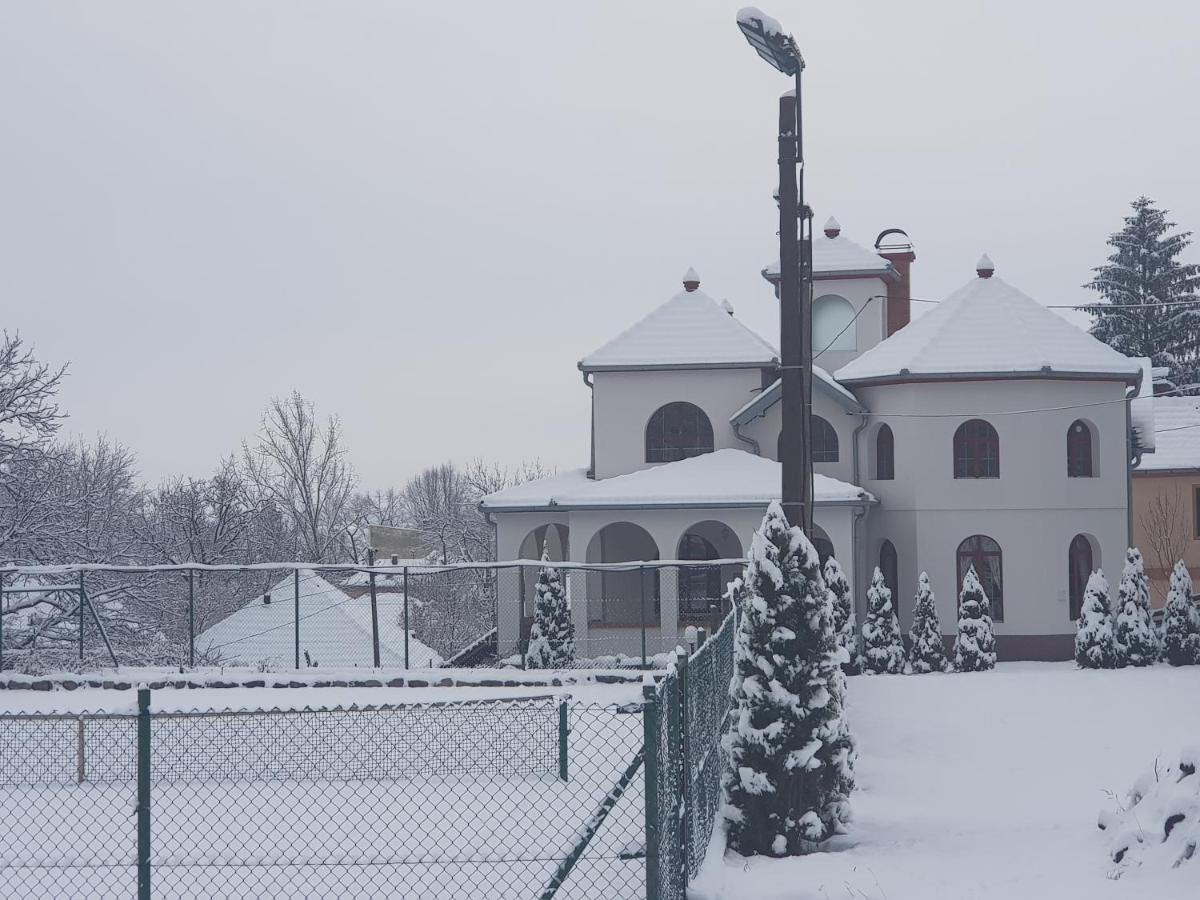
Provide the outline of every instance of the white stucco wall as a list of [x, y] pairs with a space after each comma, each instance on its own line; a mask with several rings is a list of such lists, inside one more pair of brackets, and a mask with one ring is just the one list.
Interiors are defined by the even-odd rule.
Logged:
[[733, 448], [746, 449], [746, 445], [737, 439], [728, 421], [730, 415], [750, 400], [762, 387], [761, 369], [710, 369], [619, 372], [598, 372], [593, 374], [593, 437], [595, 444], [595, 476], [602, 479], [650, 467], [645, 460], [645, 429], [650, 418], [656, 410], [668, 403], [678, 401], [690, 402], [704, 410], [713, 426], [714, 449]]
[[832, 372], [880, 342], [886, 335], [886, 302], [882, 299], [870, 299], [874, 297], [883, 297], [886, 293], [886, 284], [881, 278], [860, 278], [856, 279], [818, 280], [813, 285], [813, 304], [828, 293], [840, 296], [847, 300], [856, 312], [860, 311], [853, 327], [857, 347], [852, 351], [836, 351], [831, 349], [821, 353], [823, 347], [813, 342], [814, 363]]
[[[883, 539], [892, 540], [899, 555], [900, 607], [903, 627], [908, 628], [919, 571], [928, 571], [934, 584], [943, 633], [953, 634], [956, 613], [956, 549], [971, 534], [986, 534], [998, 542], [1002, 550], [1006, 619], [997, 625], [997, 636], [1073, 634], [1067, 603], [1067, 552], [1071, 539], [1080, 532], [1090, 536], [1115, 590], [1128, 537], [1125, 386], [1116, 382], [1001, 380], [876, 386], [855, 392], [872, 411], [871, 422], [861, 435], [862, 486], [879, 498], [882, 506], [871, 514], [864, 553], [873, 567]], [[969, 418], [984, 418], [996, 428], [1000, 443], [999, 479], [954, 479], [953, 474], [953, 434]], [[1093, 424], [1099, 468], [1095, 478], [1067, 478], [1066, 436], [1069, 425], [1079, 417]], [[874, 439], [880, 422], [890, 425], [895, 439], [895, 480], [875, 480]], [[1018, 415], [995, 415], [999, 412], [1064, 406], [1084, 407]], [[901, 415], [915, 411], [939, 416], [924, 418]]]

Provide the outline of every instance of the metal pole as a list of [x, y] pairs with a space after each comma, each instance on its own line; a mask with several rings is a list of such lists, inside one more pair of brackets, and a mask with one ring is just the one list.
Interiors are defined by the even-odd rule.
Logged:
[[189, 569], [188, 574], [188, 591], [189, 595], [188, 604], [189, 636], [189, 667], [194, 669], [195, 663], [194, 653], [195, 647], [195, 608], [194, 585], [194, 570]]
[[640, 626], [641, 654], [642, 660], [641, 665], [643, 669], [648, 668], [647, 659], [646, 611], [645, 570], [645, 566], [640, 566], [638, 570], [639, 575], [640, 597]]
[[681, 856], [684, 862], [685, 880], [690, 872], [691, 847], [690, 842], [690, 822], [692, 803], [691, 795], [692, 785], [691, 758], [688, 717], [688, 653], [679, 647], [676, 656], [679, 705], [678, 716], [680, 741], [679, 746], [681, 757], [678, 769], [679, 785], [679, 795], [681, 799], [681, 814], [679, 818], [677, 839], [682, 851]]
[[[371, 615], [373, 663], [375, 668], [380, 668], [380, 644], [376, 584], [376, 574], [372, 571], [369, 575], [369, 580]], [[368, 562], [370, 566], [374, 567], [374, 549], [368, 549]]]
[[813, 495], [812, 420], [812, 378], [813, 368], [812, 323], [813, 268], [812, 255], [812, 213], [805, 203], [802, 101], [801, 78], [804, 66], [803, 60], [797, 50], [798, 65], [795, 77], [795, 95], [798, 226], [800, 230], [800, 257], [799, 290], [802, 367], [800, 371], [803, 397], [802, 435], [803, 521], [801, 525], [806, 535], [813, 535], [814, 500]]
[[645, 763], [645, 785], [644, 820], [645, 824], [646, 900], [660, 900], [659, 821], [658, 757], [660, 742], [660, 720], [655, 685], [643, 685], [643, 728]]
[[78, 646], [78, 657], [81, 662], [84, 657], [84, 628], [85, 624], [84, 611], [84, 574], [81, 570], [79, 574], [78, 601], [78, 629], [79, 633]]
[[409, 574], [408, 568], [406, 565], [403, 570], [403, 600], [404, 650], [405, 670], [410, 669], [409, 642]]
[[561, 780], [565, 782], [569, 781], [568, 774], [568, 746], [569, 724], [568, 704], [566, 698], [560, 699], [559, 710], [559, 775]]
[[0, 571], [0, 671], [3, 671], [3, 619], [4, 597], [4, 573]]
[[137, 728], [138, 742], [137, 765], [137, 876], [139, 900], [150, 900], [151, 894], [151, 781], [150, 777], [151, 753], [151, 728], [150, 705], [151, 693], [149, 689], [139, 689], [138, 694], [138, 724]]
[[294, 662], [296, 670], [300, 669], [300, 590], [299, 569], [294, 570], [294, 616], [295, 620], [294, 637]]

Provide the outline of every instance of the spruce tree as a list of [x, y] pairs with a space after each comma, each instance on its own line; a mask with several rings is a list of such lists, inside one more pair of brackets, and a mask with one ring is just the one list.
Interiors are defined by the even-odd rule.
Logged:
[[791, 856], [810, 851], [833, 834], [842, 832], [850, 814], [848, 796], [853, 787], [854, 743], [843, 713], [845, 677], [840, 668], [830, 599], [823, 582], [817, 551], [799, 528], [789, 526], [778, 502], [771, 502], [759, 531], [754, 534], [740, 589], [740, 614], [735, 640], [735, 673], [729, 690], [735, 707], [725, 742], [730, 762], [723, 779], [728, 847], [743, 855]]
[[909, 666], [912, 672], [917, 673], [944, 672], [949, 667], [935, 604], [935, 597], [927, 572], [922, 572], [919, 579], [918, 591], [914, 601], [912, 626], [909, 633], [910, 642], [909, 651]]
[[964, 576], [959, 601], [957, 632], [954, 648], [954, 668], [960, 672], [973, 672], [993, 669], [996, 662], [995, 638], [993, 624], [990, 613], [990, 604], [972, 564]]
[[1186, 566], [1182, 561], [1176, 563], [1170, 579], [1170, 586], [1164, 612], [1163, 633], [1163, 655], [1165, 660], [1173, 666], [1200, 664], [1200, 617], [1191, 598], [1192, 592], [1192, 582]]
[[535, 589], [535, 601], [533, 621], [525, 659], [526, 669], [556, 669], [569, 667], [575, 658], [574, 628], [563, 586], [558, 570], [549, 565], [549, 551], [545, 548], [542, 558], [543, 565], [540, 570]]
[[838, 645], [844, 652], [843, 669], [852, 675], [855, 671], [858, 656], [857, 625], [849, 583], [840, 565], [832, 555], [825, 563], [823, 575], [833, 608], [835, 636]]
[[898, 674], [903, 672], [905, 667], [905, 654], [902, 636], [892, 599], [892, 593], [885, 581], [880, 569], [876, 566], [867, 595], [867, 610], [862, 630], [862, 644], [861, 665], [865, 674]]
[[[1096, 317], [1090, 333], [1130, 357], [1150, 357], [1153, 365], [1168, 367], [1171, 381], [1179, 387], [1200, 382], [1200, 306], [1178, 303], [1196, 299], [1200, 290], [1200, 265], [1179, 263], [1178, 256], [1190, 245], [1190, 232], [1167, 234], [1176, 224], [1166, 220], [1166, 211], [1155, 208], [1154, 202], [1143, 196], [1132, 202], [1133, 213], [1125, 217], [1124, 227], [1107, 240], [1113, 251], [1106, 264], [1095, 269], [1095, 278], [1085, 286], [1097, 292], [1103, 299], [1090, 310]], [[1198, 393], [1192, 388], [1184, 393]]]
[[1075, 638], [1075, 659], [1079, 668], [1113, 668], [1117, 662], [1113, 636], [1113, 621], [1109, 603], [1109, 586], [1101, 570], [1095, 570], [1089, 577], [1085, 590]]
[[1151, 665], [1159, 659], [1161, 652], [1159, 640], [1151, 618], [1148, 581], [1141, 552], [1136, 548], [1129, 548], [1118, 589], [1117, 608], [1114, 620], [1114, 641], [1118, 666], [1130, 665], [1139, 667]]

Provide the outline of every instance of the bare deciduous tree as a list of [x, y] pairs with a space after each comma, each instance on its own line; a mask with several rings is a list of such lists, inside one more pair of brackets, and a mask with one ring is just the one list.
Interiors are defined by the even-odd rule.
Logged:
[[[1177, 484], [1157, 491], [1145, 511], [1139, 514], [1139, 522], [1147, 537], [1158, 569], [1170, 573], [1176, 562], [1182, 558], [1191, 537], [1186, 499], [1183, 491]], [[1165, 592], [1158, 586], [1156, 591], [1165, 597]]]
[[20, 336], [4, 333], [0, 342], [0, 460], [8, 462], [10, 457], [45, 443], [56, 433], [64, 417], [57, 404], [56, 395], [66, 370], [65, 366], [55, 369], [35, 358], [31, 349], [26, 349]]

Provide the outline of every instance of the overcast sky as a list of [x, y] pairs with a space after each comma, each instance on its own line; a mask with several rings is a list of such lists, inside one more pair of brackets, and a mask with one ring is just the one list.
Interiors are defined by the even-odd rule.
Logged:
[[[586, 465], [589, 398], [575, 362], [675, 292], [688, 265], [749, 324], [776, 342], [776, 306], [758, 271], [775, 255], [774, 142], [777, 95], [789, 85], [751, 53], [734, 25], [737, 2], [217, 2], [0, 0], [0, 294], [5, 329], [19, 329], [47, 361], [71, 363], [62, 398], [73, 434], [105, 433], [137, 451], [145, 478], [207, 473], [253, 429], [268, 398], [296, 390], [342, 418], [354, 465], [369, 488], [401, 483], [421, 467], [451, 457]], [[1157, 198], [1183, 227], [1200, 230], [1200, 180], [1197, 171], [1200, 5], [1193, 2], [904, 2], [778, 3], [765, 9], [796, 34], [808, 63], [804, 98], [809, 197], [819, 223], [832, 212], [850, 237], [868, 246], [883, 227], [904, 227], [915, 242], [914, 293], [941, 298], [972, 276], [976, 258], [988, 251], [1000, 275], [1047, 304], [1089, 300], [1081, 287], [1134, 196]]]

